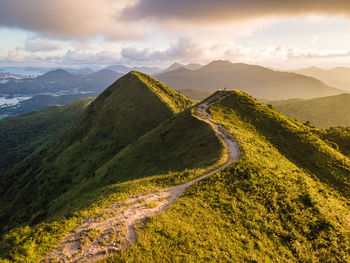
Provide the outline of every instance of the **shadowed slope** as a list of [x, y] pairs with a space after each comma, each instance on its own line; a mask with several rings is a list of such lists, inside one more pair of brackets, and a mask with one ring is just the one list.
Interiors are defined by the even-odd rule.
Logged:
[[[25, 262], [36, 262], [44, 255], [57, 246], [66, 234], [70, 235], [74, 229], [83, 223], [100, 216], [106, 220], [110, 216], [109, 207], [121, 206], [130, 196], [157, 192], [164, 188], [185, 183], [223, 165], [227, 160], [227, 153], [212, 127], [207, 123], [197, 118], [190, 109], [171, 118], [139, 138], [123, 149], [89, 177], [85, 178], [78, 184], [49, 203], [43, 212], [45, 217], [41, 223], [30, 226], [13, 228], [3, 239], [0, 243], [0, 256], [14, 261], [20, 259]], [[74, 242], [83, 248], [85, 243], [84, 234], [80, 239]], [[117, 237], [112, 235], [108, 242], [115, 242], [123, 233], [119, 233]], [[139, 197], [138, 201], [142, 204], [143, 200]], [[120, 232], [117, 226], [114, 232]]]
[[[0, 121], [0, 171], [2, 172], [16, 163], [24, 159], [42, 146], [43, 146], [49, 143], [53, 143], [63, 135], [67, 133], [76, 123], [81, 114], [93, 99], [94, 98], [83, 98], [64, 106], [54, 106], [42, 111], [38, 111]], [[3, 180], [1, 183], [4, 184]]]
[[89, 105], [77, 125], [69, 135], [55, 147], [44, 153], [34, 156], [29, 160], [20, 164], [10, 171], [6, 176], [13, 179], [13, 184], [5, 189], [6, 193], [1, 196], [0, 221], [4, 227], [10, 222], [14, 225], [30, 220], [32, 222], [40, 222], [45, 216], [48, 203], [86, 178], [93, 176], [95, 170], [101, 166], [122, 149], [142, 135], [154, 128], [164, 121], [172, 117], [177, 113], [193, 104], [190, 100], [151, 77], [138, 72], [131, 72], [121, 78], [108, 88]]

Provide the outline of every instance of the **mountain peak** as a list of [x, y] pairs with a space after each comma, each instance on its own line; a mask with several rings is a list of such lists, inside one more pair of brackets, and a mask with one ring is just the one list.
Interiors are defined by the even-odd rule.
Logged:
[[224, 66], [233, 65], [233, 63], [227, 60], [215, 60], [206, 65], [207, 66]]
[[202, 66], [201, 64], [197, 63], [191, 63], [187, 64], [187, 65], [176, 62], [175, 62], [172, 64], [167, 68], [162, 71], [161, 74], [164, 73], [181, 69], [182, 68], [188, 70], [196, 70], [201, 68]]
[[156, 95], [170, 108], [172, 112], [177, 113], [182, 111], [194, 103], [189, 99], [184, 96], [179, 92], [169, 87], [163, 83], [157, 80], [151, 76], [134, 70], [135, 71], [131, 71], [123, 77], [127, 78], [131, 81], [136, 80], [142, 83], [145, 88], [149, 89], [152, 93]]
[[55, 69], [57, 70], [53, 70], [46, 73], [41, 76], [37, 77], [40, 79], [49, 80], [59, 80], [69, 78], [73, 78], [74, 76], [74, 75], [62, 69]]
[[71, 75], [70, 73], [62, 69], [55, 69], [57, 70], [53, 70], [48, 72], [43, 75], [43, 76], [56, 75]]

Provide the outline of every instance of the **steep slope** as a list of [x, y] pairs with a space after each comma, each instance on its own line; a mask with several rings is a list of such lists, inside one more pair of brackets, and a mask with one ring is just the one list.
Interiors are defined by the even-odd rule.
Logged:
[[276, 110], [284, 114], [289, 117], [294, 118], [301, 122], [310, 121], [312, 125], [314, 125], [319, 128], [328, 128], [332, 126], [350, 126], [350, 94], [339, 94], [341, 95], [331, 96], [306, 100], [300, 99], [296, 99], [277, 101], [273, 101], [267, 102], [273, 105]]
[[[185, 183], [178, 185], [157, 190], [150, 193], [143, 194], [126, 199], [123, 203], [115, 204], [106, 208], [92, 219], [86, 220], [63, 238], [58, 246], [53, 250], [40, 262], [53, 261], [74, 262], [87, 260], [91, 262], [104, 258], [120, 249], [124, 249], [132, 243], [135, 239], [137, 230], [136, 225], [151, 216], [160, 213], [177, 200], [189, 186], [224, 169], [239, 159], [240, 153], [237, 142], [232, 135], [223, 127], [216, 124], [211, 121], [207, 109], [213, 104], [217, 102], [228, 94], [226, 92], [222, 92], [199, 104], [194, 111], [196, 116], [212, 126], [220, 138], [227, 149], [228, 160], [221, 166], [219, 161], [219, 166], [215, 169]], [[142, 160], [142, 167], [147, 166], [154, 172], [154, 168], [158, 168], [169, 169], [172, 163], [166, 163], [174, 157], [168, 158], [181, 149], [185, 150], [187, 146], [183, 144], [183, 139], [190, 139], [187, 135], [198, 135], [193, 137], [195, 142], [203, 142], [205, 137], [199, 135], [202, 129], [198, 126], [199, 122], [195, 120], [186, 112], [175, 121], [169, 125], [172, 129], [167, 131], [172, 141], [177, 143], [166, 149], [161, 147], [161, 151], [167, 155], [159, 155], [159, 160], [155, 162], [153, 158]], [[199, 165], [196, 161], [200, 159], [193, 154], [203, 150], [205, 160], [215, 159], [215, 153], [219, 158], [220, 154], [212, 151], [216, 149], [215, 144], [205, 145], [204, 147], [200, 144], [196, 145], [192, 143], [192, 147], [187, 149], [186, 154], [177, 157], [177, 163], [181, 165], [173, 168], [179, 171], [182, 167], [192, 168], [194, 164]], [[111, 171], [116, 175], [115, 170], [119, 171], [128, 172], [128, 169], [121, 169], [118, 165], [120, 157], [107, 164], [109, 178]], [[186, 136], [182, 136], [178, 135], [185, 119], [188, 124], [195, 125]], [[153, 133], [151, 142], [156, 144], [158, 150], [162, 144]], [[132, 150], [140, 153], [144, 151], [142, 142], [138, 147]], [[84, 237], [87, 232], [98, 233], [87, 240]], [[100, 218], [104, 213], [109, 213], [111, 216]], [[155, 130], [164, 130], [165, 127], [161, 126]], [[213, 142], [206, 136], [208, 143]], [[132, 153], [129, 157], [135, 155], [130, 151], [125, 154]], [[211, 146], [211, 148], [204, 150], [206, 146]], [[204, 168], [207, 164], [201, 162]], [[175, 130], [177, 133], [175, 137], [173, 133]], [[189, 134], [196, 131], [197, 134]], [[146, 148], [152, 148], [152, 144]], [[134, 173], [140, 172], [134, 169]], [[132, 175], [127, 178], [134, 178]], [[127, 159], [129, 162], [134, 160]], [[182, 137], [182, 140], [177, 139]], [[162, 165], [159, 164], [161, 160]]]
[[309, 128], [285, 117], [239, 92], [235, 92], [230, 96], [225, 98], [219, 103], [211, 107], [212, 120], [224, 126], [234, 134], [240, 146], [241, 152], [241, 159], [223, 171], [193, 186], [173, 205], [165, 212], [149, 220], [138, 234], [137, 242], [129, 249], [121, 252], [105, 262], [287, 262], [349, 262], [350, 248], [350, 210], [348, 204], [350, 181], [350, 161], [338, 152], [328, 146], [316, 136], [311, 133]]
[[34, 112], [0, 121], [0, 172], [2, 172], [16, 163], [22, 160], [41, 147], [54, 142], [64, 134], [68, 132], [76, 123], [80, 115], [94, 98], [83, 98], [64, 106], [54, 106], [42, 111]]
[[190, 100], [151, 77], [138, 72], [131, 72], [121, 78], [108, 88], [90, 104], [82, 115], [78, 124], [66, 138], [54, 147], [40, 155], [35, 155], [8, 172], [5, 176], [7, 184], [1, 185], [0, 213], [1, 225], [6, 226], [8, 222], [12, 225], [28, 221], [35, 222], [41, 221], [45, 216], [46, 207], [51, 201], [70, 189], [75, 185], [80, 184], [82, 180], [94, 176], [94, 172], [122, 149], [156, 126], [192, 105]]
[[206, 91], [213, 91], [226, 88], [230, 90], [237, 89], [248, 93], [255, 97], [274, 100], [278, 99], [299, 98], [309, 98], [326, 96], [338, 94], [346, 92], [328, 86], [322, 82], [313, 78], [298, 74], [275, 71], [263, 67], [244, 64], [234, 64], [228, 61], [214, 61], [203, 67], [194, 71], [181, 68], [177, 70], [158, 75], [157, 78], [177, 90], [196, 89]]
[[[135, 203], [146, 206], [150, 209], [154, 207], [154, 203], [147, 203], [141, 196], [159, 192], [164, 188], [184, 183], [218, 167], [227, 161], [227, 154], [222, 143], [211, 126], [194, 116], [191, 110], [186, 110], [158, 126], [125, 148], [98, 169], [94, 175], [85, 179], [49, 204], [46, 208], [45, 220], [41, 223], [31, 226], [25, 226], [12, 229], [0, 242], [0, 252], [1, 258], [13, 261], [36, 262], [59, 244], [62, 239], [72, 234], [73, 229], [77, 234], [85, 224], [91, 225], [105, 222], [104, 228], [111, 226], [113, 218], [118, 215], [117, 207], [128, 209]], [[127, 233], [120, 231], [120, 226], [124, 228], [123, 221], [117, 222], [113, 221], [114, 227], [108, 238], [104, 239], [106, 247], [117, 240], [122, 240]], [[81, 254], [87, 244], [87, 237], [92, 240], [103, 234], [97, 231], [85, 231], [72, 243], [78, 245]]]
[[345, 90], [350, 91], [350, 68], [344, 67], [338, 67], [331, 69], [323, 69], [316, 67], [310, 67], [308, 68], [302, 69], [294, 71], [295, 73], [304, 75], [316, 78], [322, 81], [328, 85], [336, 88]]

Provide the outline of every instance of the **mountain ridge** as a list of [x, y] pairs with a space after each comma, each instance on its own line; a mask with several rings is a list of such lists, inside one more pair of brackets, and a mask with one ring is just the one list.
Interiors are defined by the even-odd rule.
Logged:
[[[16, 167], [5, 176], [10, 177], [23, 176], [27, 178], [34, 176], [42, 179], [39, 184], [34, 180], [24, 186], [14, 185], [8, 188], [2, 198], [13, 204], [4, 209], [15, 209], [19, 211], [24, 198], [29, 202], [28, 198], [18, 193], [32, 192], [37, 188], [38, 196], [31, 196], [34, 211], [44, 204], [46, 205], [52, 200], [85, 178], [93, 175], [94, 171], [124, 148], [146, 132], [151, 130], [177, 113], [192, 105], [191, 101], [175, 91], [171, 91], [163, 84], [144, 74], [136, 72], [132, 72], [119, 79], [94, 100], [85, 110], [75, 128], [54, 148], [39, 162], [38, 170], [28, 171], [32, 163], [24, 163], [22, 167]], [[42, 213], [31, 215], [31, 220], [40, 220]], [[5, 211], [1, 212], [1, 221], [8, 221]], [[50, 166], [41, 166], [40, 162], [49, 162]], [[162, 94], [155, 94], [156, 89], [160, 90]], [[19, 214], [17, 211], [17, 220], [21, 221]], [[153, 89], [148, 87], [154, 85]], [[13, 195], [18, 195], [15, 199]]]
[[338, 67], [330, 69], [324, 69], [316, 67], [312, 67], [306, 68], [293, 71], [294, 72], [319, 79], [329, 85], [334, 87], [348, 91], [350, 91], [350, 68], [346, 67]]
[[306, 98], [318, 97], [338, 94], [346, 92], [328, 86], [319, 80], [307, 76], [284, 72], [279, 71], [275, 71], [259, 66], [240, 63], [232, 63], [228, 61], [214, 61], [197, 70], [189, 71], [178, 69], [174, 71], [161, 74], [157, 76], [161, 81], [171, 86], [177, 90], [194, 89], [208, 91], [212, 91], [225, 88], [230, 90], [237, 89], [251, 94], [255, 97], [274, 100], [299, 97]]

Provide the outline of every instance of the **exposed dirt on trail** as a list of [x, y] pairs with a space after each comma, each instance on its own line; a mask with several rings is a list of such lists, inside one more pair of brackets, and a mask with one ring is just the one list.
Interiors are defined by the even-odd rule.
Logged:
[[146, 218], [164, 211], [169, 205], [173, 203], [182, 195], [186, 188], [193, 184], [226, 168], [240, 157], [240, 153], [238, 145], [233, 135], [228, 132], [225, 128], [211, 121], [208, 109], [211, 105], [216, 103], [229, 94], [229, 92], [218, 92], [212, 97], [198, 105], [195, 110], [195, 115], [208, 123], [212, 126], [227, 148], [228, 152], [228, 159], [226, 163], [218, 168], [195, 179], [183, 184], [167, 188], [155, 190], [149, 193], [133, 196], [121, 203], [114, 204], [102, 210], [102, 212], [95, 216], [86, 218], [83, 223], [67, 234], [61, 241], [59, 245], [44, 258], [39, 262], [93, 262], [107, 257], [113, 254], [118, 250], [127, 248], [136, 238], [136, 232], [135, 227], [138, 223], [142, 224]]

